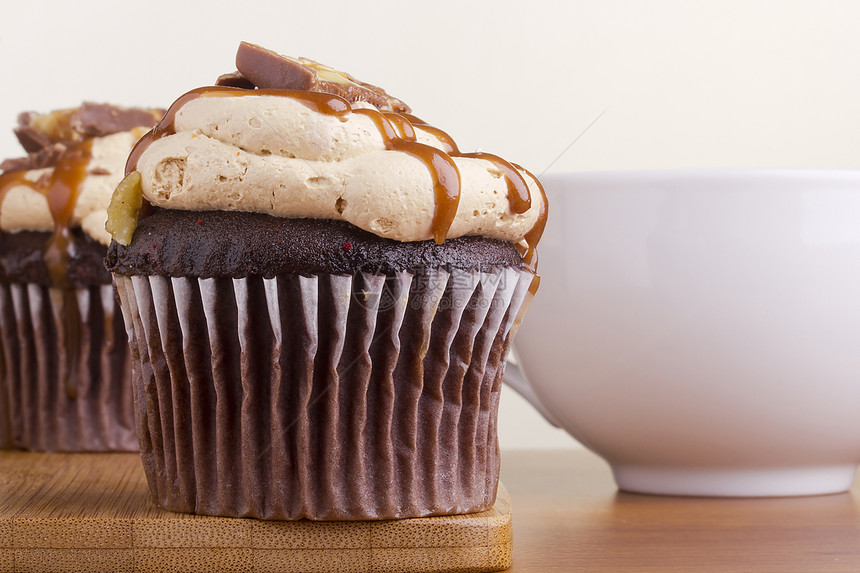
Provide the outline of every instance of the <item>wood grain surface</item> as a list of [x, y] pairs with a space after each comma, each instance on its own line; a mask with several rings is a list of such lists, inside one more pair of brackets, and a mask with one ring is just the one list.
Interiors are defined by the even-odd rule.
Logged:
[[514, 555], [511, 573], [538, 572], [658, 572], [663, 571], [708, 572], [860, 572], [860, 482], [855, 481], [851, 492], [833, 495], [787, 498], [732, 499], [659, 497], [618, 492], [607, 464], [590, 452], [583, 451], [523, 452], [504, 451], [502, 457], [502, 478], [514, 504]]
[[441, 571], [462, 572], [499, 571], [510, 565], [512, 541], [511, 504], [501, 485], [494, 509], [478, 514], [376, 522], [280, 522], [181, 515], [160, 510], [152, 504], [137, 454], [51, 454], [0, 452], [0, 572], [213, 572], [217, 571], [290, 572], [420, 572]]
[[[366, 525], [358, 539], [341, 524], [298, 523], [287, 533], [280, 523], [198, 517], [166, 513], [152, 507], [136, 454], [46, 454], [0, 453], [0, 571], [132, 571], [218, 571], [478, 571], [504, 568], [510, 559], [512, 509], [503, 490], [492, 517], [479, 525], [471, 515], [452, 519], [446, 526], [428, 530], [414, 520]], [[744, 499], [676, 498], [618, 493], [606, 463], [587, 451], [527, 452], [505, 451], [502, 456], [502, 479], [513, 502], [513, 573], [533, 572], [684, 571], [702, 572], [749, 571], [776, 572], [860, 571], [860, 482], [847, 493], [815, 497]]]

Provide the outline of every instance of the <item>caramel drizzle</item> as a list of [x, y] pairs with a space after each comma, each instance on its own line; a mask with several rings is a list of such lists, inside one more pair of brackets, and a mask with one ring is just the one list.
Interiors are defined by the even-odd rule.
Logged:
[[77, 369], [81, 338], [81, 317], [73, 284], [68, 275], [68, 264], [75, 253], [71, 235], [71, 227], [75, 209], [92, 156], [93, 139], [87, 139], [69, 149], [57, 163], [50, 175], [44, 175], [35, 182], [26, 178], [27, 171], [17, 171], [0, 175], [0, 207], [10, 189], [17, 186], [26, 186], [46, 197], [54, 223], [54, 230], [43, 251], [43, 258], [51, 283], [55, 290], [50, 293], [62, 320], [60, 354], [65, 366], [62, 382], [70, 398], [76, 398], [77, 389], [73, 383]]
[[93, 139], [87, 139], [69, 149], [53, 168], [50, 177], [46, 174], [34, 182], [26, 178], [27, 171], [15, 171], [0, 175], [0, 206], [11, 188], [18, 186], [26, 186], [45, 196], [54, 224], [54, 231], [45, 248], [43, 257], [53, 286], [63, 289], [73, 288], [66, 272], [68, 262], [73, 253], [74, 246], [71, 241], [71, 226], [77, 201], [82, 189], [92, 155]]
[[434, 126], [428, 124], [419, 118], [411, 114], [406, 113], [398, 114], [407, 120], [411, 126], [420, 126], [422, 130], [432, 135], [446, 147], [445, 151], [450, 154], [458, 154], [459, 150], [455, 142], [451, 136], [444, 131]]
[[6, 195], [11, 188], [18, 186], [26, 186], [35, 189], [35, 183], [25, 178], [27, 171], [23, 170], [21, 171], [13, 171], [0, 174], [0, 212], [2, 212], [2, 205]]
[[509, 162], [498, 156], [484, 152], [472, 152], [470, 153], [461, 153], [456, 156], [462, 157], [482, 159], [493, 163], [503, 174], [506, 180], [507, 188], [507, 198], [512, 212], [516, 214], [522, 214], [528, 211], [531, 207], [531, 197], [527, 182], [520, 172]]
[[416, 116], [409, 114], [400, 114], [412, 127], [417, 125], [440, 141], [446, 148], [447, 153], [454, 157], [476, 158], [488, 161], [495, 165], [503, 174], [506, 180], [507, 188], [507, 199], [513, 213], [522, 214], [528, 211], [531, 206], [531, 198], [528, 185], [524, 177], [512, 164], [500, 157], [490, 153], [480, 152], [465, 153], [460, 152], [453, 138], [444, 131], [428, 124]]
[[538, 257], [536, 248], [544, 232], [546, 225], [548, 213], [548, 203], [545, 190], [537, 178], [530, 172], [521, 166], [516, 164], [511, 164], [517, 169], [521, 170], [529, 175], [537, 184], [538, 189], [542, 199], [539, 213], [535, 223], [530, 231], [525, 234], [524, 238], [528, 246], [526, 252], [523, 256], [523, 261], [526, 267], [533, 272], [536, 272], [538, 261]]
[[[531, 208], [532, 202], [528, 185], [519, 167], [493, 154], [479, 152], [461, 153], [453, 139], [444, 131], [429, 125], [414, 115], [367, 108], [353, 109], [348, 101], [337, 95], [301, 90], [267, 89], [250, 90], [223, 86], [209, 86], [195, 89], [183, 95], [172, 104], [158, 124], [138, 141], [129, 156], [125, 170], [126, 176], [136, 169], [140, 156], [154, 141], [176, 133], [175, 118], [179, 110], [189, 101], [202, 97], [233, 97], [253, 95], [266, 95], [290, 97], [317, 112], [342, 118], [353, 112], [364, 115], [373, 121], [383, 139], [385, 149], [405, 152], [421, 160], [433, 176], [436, 207], [431, 225], [434, 241], [439, 244], [443, 243], [456, 216], [460, 198], [460, 178], [459, 171], [452, 157], [479, 158], [490, 162], [502, 172], [507, 184], [507, 199], [513, 214], [523, 214]], [[526, 267], [534, 272], [537, 258], [535, 248], [545, 225], [546, 215], [546, 199], [544, 191], [538, 182], [543, 202], [537, 223], [525, 237], [528, 247], [523, 255]], [[443, 144], [444, 151], [416, 141], [415, 125], [434, 136]]]
[[[407, 119], [394, 112], [381, 112], [375, 109], [364, 108], [353, 111], [368, 117], [375, 123], [383, 139], [386, 149], [405, 152], [421, 160], [428, 168], [433, 176], [436, 207], [431, 225], [435, 242], [439, 245], [443, 243], [456, 216], [460, 198], [460, 177], [458, 168], [450, 156], [437, 148], [415, 141], [414, 129]], [[397, 134], [398, 128], [401, 135]]]
[[507, 199], [513, 213], [520, 214], [524, 213], [530, 209], [532, 203], [529, 187], [521, 172], [525, 172], [535, 181], [542, 199], [540, 210], [534, 226], [525, 236], [526, 247], [521, 252], [525, 268], [535, 275], [529, 289], [532, 294], [536, 292], [540, 283], [540, 277], [536, 274], [538, 259], [536, 247], [545, 229], [548, 212], [548, 205], [545, 191], [540, 182], [533, 174], [519, 165], [508, 162], [502, 158], [492, 154], [482, 152], [466, 153], [461, 153], [452, 137], [444, 131], [428, 124], [416, 116], [409, 114], [402, 114], [413, 126], [417, 125], [438, 139], [452, 156], [483, 159], [491, 162], [504, 174], [507, 184]]
[[77, 201], [82, 189], [92, 155], [93, 139], [87, 139], [68, 151], [55, 166], [45, 193], [50, 211], [55, 223], [55, 230], [45, 249], [44, 258], [53, 284], [61, 288], [72, 288], [66, 271], [69, 259], [74, 254], [71, 239], [71, 226]]

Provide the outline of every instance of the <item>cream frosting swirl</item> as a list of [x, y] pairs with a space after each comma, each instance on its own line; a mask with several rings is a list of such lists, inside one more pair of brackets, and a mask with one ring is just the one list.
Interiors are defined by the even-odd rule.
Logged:
[[[142, 175], [142, 194], [154, 205], [171, 209], [202, 210], [236, 210], [265, 213], [283, 217], [301, 217], [343, 220], [376, 235], [401, 241], [434, 239], [434, 218], [437, 207], [437, 182], [426, 161], [409, 152], [387, 146], [384, 134], [372, 117], [360, 111], [374, 108], [368, 104], [343, 102], [348, 111], [341, 114], [324, 113], [295, 97], [254, 93], [208, 98], [205, 91], [183, 103], [175, 111], [171, 133], [152, 140], [136, 159], [136, 168]], [[451, 155], [459, 175], [459, 204], [445, 236], [479, 235], [518, 243], [534, 228], [545, 209], [544, 196], [536, 179], [526, 171], [517, 168], [531, 195], [531, 207], [519, 214], [508, 199], [509, 180], [504, 171], [492, 160]], [[413, 121], [414, 141], [444, 152], [452, 152], [451, 145], [438, 131]], [[404, 128], [391, 121], [388, 125], [402, 137]]]
[[[85, 178], [80, 184], [80, 189], [69, 226], [79, 227], [93, 239], [108, 246], [111, 238], [104, 228], [107, 217], [107, 208], [114, 190], [121, 179], [128, 154], [139, 137], [146, 132], [146, 128], [137, 128], [93, 139]], [[46, 195], [40, 182], [50, 178], [55, 167], [19, 172], [11, 172], [0, 176], [0, 230], [9, 232], [28, 231], [54, 231], [55, 224]]]

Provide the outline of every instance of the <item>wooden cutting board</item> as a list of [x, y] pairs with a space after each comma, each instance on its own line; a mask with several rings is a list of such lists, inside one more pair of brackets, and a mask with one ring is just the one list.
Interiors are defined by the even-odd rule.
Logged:
[[512, 519], [510, 499], [501, 484], [494, 508], [478, 514], [372, 522], [268, 522], [250, 519], [218, 518], [177, 514], [158, 509], [152, 504], [138, 454], [56, 454], [0, 452], [0, 572], [195, 572], [399, 572], [496, 572], [510, 567], [512, 551]]

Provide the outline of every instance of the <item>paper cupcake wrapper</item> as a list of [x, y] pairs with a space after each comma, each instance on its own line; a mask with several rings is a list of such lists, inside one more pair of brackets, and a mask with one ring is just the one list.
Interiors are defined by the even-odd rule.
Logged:
[[501, 381], [511, 328], [528, 290], [532, 275], [515, 269], [502, 269], [489, 273], [439, 270], [391, 275], [363, 274], [201, 279], [154, 276], [114, 277], [132, 346], [137, 425], [145, 474], [158, 505], [173, 511], [267, 519], [368, 520], [477, 512], [493, 506], [499, 471], [496, 419]]
[[126, 335], [111, 285], [100, 285], [66, 291], [33, 284], [0, 284], [0, 447], [38, 451], [77, 452], [90, 451], [137, 451], [138, 447], [134, 429], [129, 357]]

